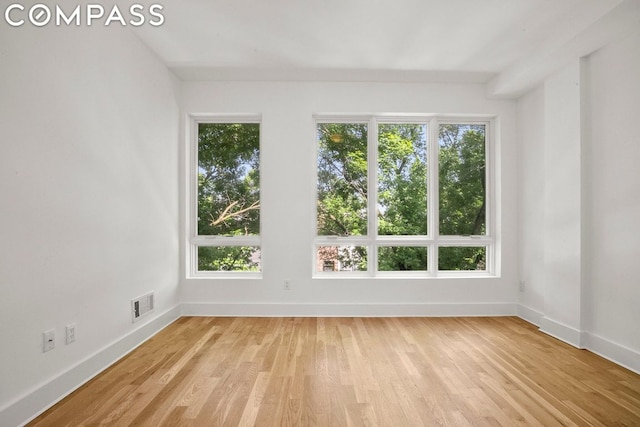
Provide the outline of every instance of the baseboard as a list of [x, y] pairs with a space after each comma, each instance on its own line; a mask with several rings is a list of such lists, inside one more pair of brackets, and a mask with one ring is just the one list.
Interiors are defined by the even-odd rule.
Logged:
[[579, 330], [551, 319], [547, 317], [543, 316], [540, 320], [539, 330], [547, 334], [563, 341], [578, 348], [584, 348], [584, 334]]
[[541, 320], [544, 316], [542, 313], [523, 305], [518, 305], [517, 310], [517, 315], [524, 320], [540, 328]]
[[463, 304], [368, 304], [338, 303], [329, 304], [289, 303], [202, 303], [193, 302], [182, 304], [182, 316], [231, 316], [254, 317], [403, 317], [437, 316], [446, 317], [495, 316], [513, 316], [517, 314], [515, 304], [509, 303]]
[[633, 372], [640, 374], [640, 352], [628, 348], [608, 340], [593, 333], [577, 330], [545, 317], [544, 314], [525, 306], [519, 305], [517, 309], [518, 316], [524, 320], [538, 327], [540, 331], [563, 341], [578, 348], [585, 349]]
[[0, 426], [23, 426], [72, 392], [146, 341], [158, 332], [180, 317], [180, 307], [176, 306], [150, 320], [133, 331], [95, 353], [50, 381], [14, 401], [0, 411]]
[[628, 348], [592, 333], [586, 333], [585, 341], [587, 349], [592, 352], [640, 375], [640, 352]]

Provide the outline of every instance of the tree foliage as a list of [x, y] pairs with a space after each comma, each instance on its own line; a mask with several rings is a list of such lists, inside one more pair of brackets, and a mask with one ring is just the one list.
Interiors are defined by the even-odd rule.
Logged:
[[[468, 125], [448, 124], [439, 126], [439, 235], [484, 235], [486, 231], [486, 175], [485, 152], [485, 125]], [[467, 270], [484, 269], [486, 260], [486, 247], [440, 247], [438, 257], [439, 270]]]
[[[258, 235], [260, 231], [259, 123], [200, 123], [198, 137], [198, 235], [236, 236], [249, 235]], [[256, 268], [256, 248], [246, 247], [200, 247], [198, 255], [198, 268], [203, 271], [234, 270], [250, 270]]]
[[440, 202], [439, 211], [439, 231], [441, 235], [480, 235], [485, 234], [485, 140], [484, 125], [449, 125], [441, 125], [439, 132], [439, 198]]
[[256, 247], [242, 246], [220, 246], [216, 247], [198, 247], [198, 271], [258, 271], [260, 262], [260, 252]]
[[[380, 124], [378, 130], [377, 199], [376, 203], [377, 233], [382, 236], [414, 236], [427, 235], [428, 229], [427, 182], [428, 174], [426, 125], [421, 124]], [[317, 223], [318, 235], [352, 236], [367, 235], [368, 198], [367, 125], [360, 123], [329, 123], [318, 125], [318, 212]], [[480, 235], [486, 233], [485, 185], [485, 125], [447, 124], [439, 127], [439, 235]], [[407, 246], [379, 246], [378, 251], [378, 271], [426, 270], [427, 266], [427, 248]], [[438, 267], [442, 270], [464, 270], [484, 268], [486, 247], [446, 247], [439, 251]], [[358, 260], [347, 260], [342, 249], [343, 265], [353, 265], [365, 258], [364, 247], [358, 247], [354, 256]]]
[[317, 162], [318, 170], [317, 194], [318, 198], [317, 215], [318, 215], [317, 228], [318, 235], [350, 236], [367, 234], [367, 197], [368, 191], [367, 168], [367, 124], [359, 123], [331, 123], [318, 125], [318, 139], [319, 145]]
[[383, 235], [427, 235], [427, 151], [426, 126], [417, 124], [383, 124], [379, 126], [378, 143], [378, 234]]

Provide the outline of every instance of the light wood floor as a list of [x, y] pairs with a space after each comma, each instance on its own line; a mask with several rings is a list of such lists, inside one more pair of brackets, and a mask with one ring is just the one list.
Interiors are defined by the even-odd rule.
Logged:
[[640, 376], [584, 350], [576, 349], [537, 331], [532, 325], [515, 318], [202, 318], [181, 318], [146, 343], [28, 425], [35, 426], [247, 426], [326, 425], [428, 426], [437, 425], [466, 426], [569, 425], [640, 426]]

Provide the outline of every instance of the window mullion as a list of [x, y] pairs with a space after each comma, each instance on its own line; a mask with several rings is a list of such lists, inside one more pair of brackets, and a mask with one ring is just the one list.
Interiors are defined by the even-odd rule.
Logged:
[[489, 122], [486, 124], [485, 137], [485, 207], [486, 229], [486, 236], [495, 236], [494, 196], [494, 169], [493, 160], [495, 157], [493, 151], [495, 146], [493, 136], [493, 122]]
[[433, 275], [437, 275], [438, 267], [437, 259], [438, 255], [437, 249], [439, 237], [439, 173], [439, 164], [438, 121], [432, 118], [429, 123], [428, 155], [427, 159], [428, 175], [428, 234], [431, 238], [431, 244], [429, 245], [428, 266], [429, 270]]
[[367, 269], [370, 276], [376, 275], [378, 262], [377, 237], [378, 227], [376, 210], [377, 204], [377, 186], [378, 182], [377, 178], [378, 162], [378, 122], [373, 116], [369, 121], [368, 144], [368, 199], [367, 203], [368, 213], [368, 239], [369, 243], [368, 252], [368, 264]]
[[189, 152], [187, 156], [188, 165], [187, 169], [188, 173], [187, 208], [187, 233], [188, 238], [187, 251], [187, 271], [190, 277], [195, 277], [197, 274], [197, 246], [194, 241], [197, 237], [198, 203], [197, 173], [198, 167], [198, 126], [199, 122], [195, 117], [191, 117], [189, 140]]

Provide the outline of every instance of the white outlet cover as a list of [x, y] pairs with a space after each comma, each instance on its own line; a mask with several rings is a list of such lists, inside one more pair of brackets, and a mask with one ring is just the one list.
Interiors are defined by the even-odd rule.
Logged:
[[66, 326], [66, 344], [70, 344], [74, 342], [76, 339], [76, 325], [74, 324], [70, 324]]

